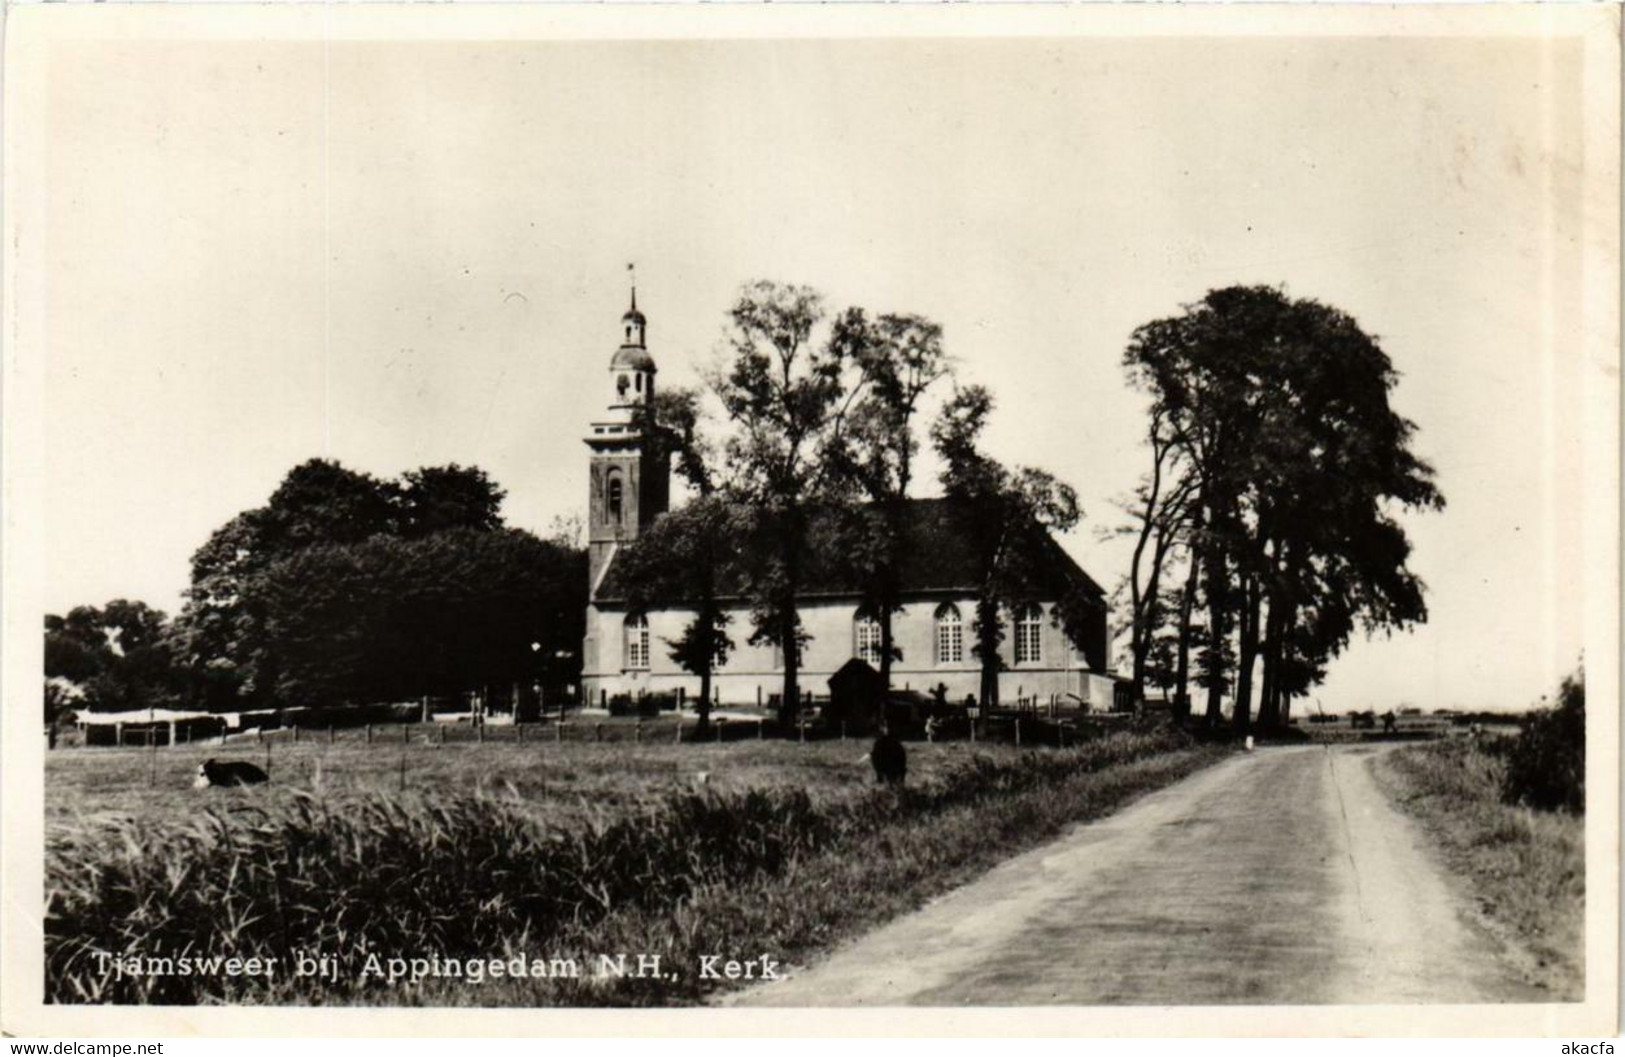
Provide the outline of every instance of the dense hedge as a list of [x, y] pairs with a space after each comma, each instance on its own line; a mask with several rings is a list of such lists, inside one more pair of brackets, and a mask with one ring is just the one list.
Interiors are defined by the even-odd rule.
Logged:
[[1507, 748], [1507, 768], [1502, 793], [1506, 802], [1551, 810], [1584, 811], [1585, 793], [1585, 674], [1581, 671], [1563, 681], [1556, 708], [1535, 711], [1524, 723], [1519, 735]]

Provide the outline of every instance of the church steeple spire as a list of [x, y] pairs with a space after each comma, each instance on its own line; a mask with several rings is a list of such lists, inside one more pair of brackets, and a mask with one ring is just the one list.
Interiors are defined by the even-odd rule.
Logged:
[[646, 317], [637, 309], [635, 265], [630, 262], [627, 266], [630, 283], [630, 307], [622, 318], [624, 337], [623, 348], [632, 347], [643, 348], [646, 344]]

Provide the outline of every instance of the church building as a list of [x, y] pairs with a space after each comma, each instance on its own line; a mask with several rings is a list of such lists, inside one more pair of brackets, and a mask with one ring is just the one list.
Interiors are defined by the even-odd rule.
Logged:
[[[593, 706], [622, 694], [699, 692], [699, 678], [681, 669], [668, 655], [668, 643], [678, 638], [694, 614], [682, 608], [630, 611], [615, 557], [669, 508], [670, 467], [642, 432], [639, 411], [654, 399], [657, 369], [646, 343], [646, 317], [637, 309], [635, 288], [631, 306], [621, 320], [621, 344], [609, 361], [610, 396], [606, 413], [591, 423], [586, 442], [591, 451], [588, 518], [589, 596], [583, 657], [583, 698]], [[999, 697], [1006, 704], [1024, 696], [1101, 710], [1112, 708], [1113, 681], [1108, 670], [1107, 603], [1101, 589], [1052, 538], [1036, 560], [1038, 587], [1007, 616]], [[904, 608], [893, 616], [893, 637], [901, 656], [892, 666], [893, 687], [924, 691], [945, 684], [952, 702], [979, 691], [980, 663], [972, 651], [976, 580], [969, 550], [954, 529], [947, 500], [911, 500], [905, 523]], [[804, 692], [826, 695], [828, 678], [855, 656], [879, 667], [880, 627], [860, 610], [859, 590], [832, 571], [840, 564], [813, 554], [798, 611], [808, 635], [799, 680]], [[713, 676], [713, 692], [721, 705], [767, 704], [779, 693], [784, 673], [778, 648], [749, 645], [750, 607], [736, 589], [731, 632], [737, 647]], [[1054, 617], [1055, 602], [1068, 591], [1080, 592], [1099, 608], [1084, 642], [1071, 642]]]

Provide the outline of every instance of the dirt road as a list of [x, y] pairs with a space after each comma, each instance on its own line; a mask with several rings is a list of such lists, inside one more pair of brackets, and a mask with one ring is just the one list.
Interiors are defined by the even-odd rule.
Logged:
[[1265, 749], [1225, 761], [1112, 816], [1003, 864], [986, 876], [841, 949], [808, 970], [734, 996], [734, 1003], [781, 1006], [1486, 1002], [1551, 1000], [1518, 980], [1495, 940], [1468, 921], [1462, 897], [1434, 860], [1413, 824], [1391, 805], [1371, 777], [1375, 748], [1302, 746]]

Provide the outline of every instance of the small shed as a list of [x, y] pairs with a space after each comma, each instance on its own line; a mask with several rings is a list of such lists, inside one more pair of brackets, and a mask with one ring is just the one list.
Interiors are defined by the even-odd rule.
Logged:
[[885, 689], [879, 672], [861, 658], [853, 658], [847, 662], [827, 680], [831, 698], [823, 709], [823, 718], [831, 727], [846, 724], [846, 730], [851, 733], [865, 733], [877, 727], [885, 695]]

